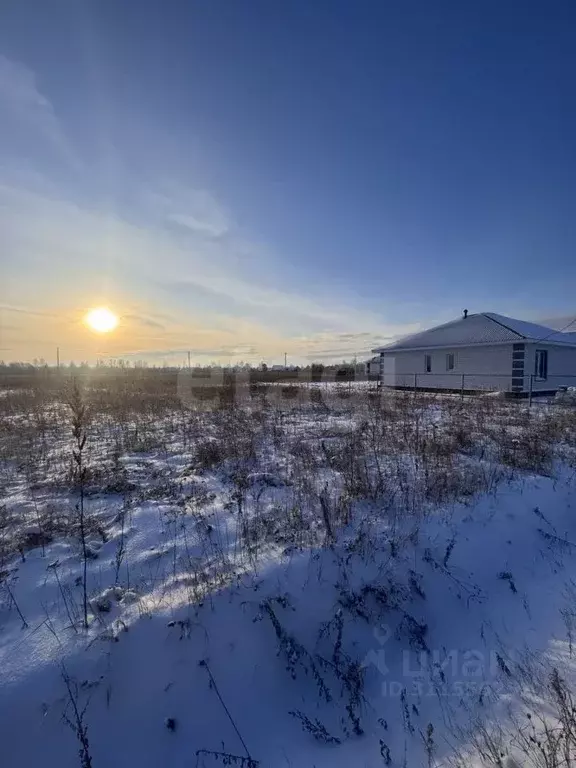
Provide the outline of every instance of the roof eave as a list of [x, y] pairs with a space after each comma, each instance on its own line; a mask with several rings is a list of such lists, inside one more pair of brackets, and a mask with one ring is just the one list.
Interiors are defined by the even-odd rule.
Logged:
[[533, 344], [542, 344], [567, 348], [576, 348], [576, 342], [570, 341], [565, 341], [541, 339], [531, 339], [524, 337], [519, 340], [496, 341], [453, 344], [433, 345], [413, 347], [393, 346], [387, 346], [371, 349], [372, 354], [379, 354], [387, 352], [398, 352], [421, 351], [440, 349], [447, 349], [471, 347], [501, 346], [520, 343]]
[[470, 347], [480, 347], [500, 345], [507, 345], [517, 343], [517, 340], [508, 340], [506, 341], [496, 341], [452, 344], [430, 345], [424, 345], [415, 347], [393, 346], [387, 346], [374, 349], [371, 351], [375, 353], [402, 351], [402, 352], [415, 351], [422, 351], [436, 349], [448, 349]]

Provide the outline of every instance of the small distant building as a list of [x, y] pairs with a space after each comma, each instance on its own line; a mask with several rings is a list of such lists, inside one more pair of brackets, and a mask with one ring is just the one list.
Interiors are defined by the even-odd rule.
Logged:
[[365, 363], [366, 373], [367, 377], [372, 379], [380, 377], [381, 367], [381, 358], [379, 355], [372, 358]]
[[576, 334], [559, 332], [548, 327], [489, 312], [469, 315], [466, 309], [461, 318], [399, 340], [386, 346], [374, 350], [380, 362], [379, 374], [382, 385], [391, 387], [454, 390], [498, 390], [516, 393], [537, 392], [556, 392], [559, 387], [576, 386]]

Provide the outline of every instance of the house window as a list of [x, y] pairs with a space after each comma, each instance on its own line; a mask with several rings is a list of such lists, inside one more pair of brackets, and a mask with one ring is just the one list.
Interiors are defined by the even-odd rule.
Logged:
[[431, 355], [426, 354], [424, 362], [425, 366], [425, 372], [430, 374], [432, 365], [431, 364]]
[[542, 380], [546, 380], [548, 373], [548, 350], [536, 350], [535, 363], [535, 375], [537, 379]]
[[455, 364], [455, 357], [454, 353], [450, 353], [446, 354], [446, 371], [450, 371], [454, 370]]

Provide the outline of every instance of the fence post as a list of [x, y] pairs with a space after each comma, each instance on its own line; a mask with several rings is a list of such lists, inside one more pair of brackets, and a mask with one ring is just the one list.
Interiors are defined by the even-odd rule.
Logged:
[[531, 373], [529, 379], [529, 399], [528, 404], [530, 409], [532, 405], [533, 387], [533, 378], [534, 374]]
[[463, 402], [464, 398], [465, 378], [465, 374], [463, 373], [461, 377], [461, 402]]

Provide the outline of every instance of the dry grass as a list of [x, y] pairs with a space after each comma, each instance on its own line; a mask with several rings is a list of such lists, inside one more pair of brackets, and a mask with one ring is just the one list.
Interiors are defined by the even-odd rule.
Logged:
[[[576, 462], [576, 410], [557, 406], [527, 410], [524, 404], [492, 398], [459, 399], [427, 394], [385, 393], [313, 392], [291, 387], [287, 395], [278, 387], [250, 386], [238, 397], [229, 384], [214, 391], [200, 390], [201, 398], [185, 404], [178, 399], [175, 384], [140, 372], [127, 372], [122, 376], [99, 380], [85, 387], [83, 396], [92, 419], [86, 431], [84, 492], [88, 496], [97, 493], [139, 493], [138, 477], [129, 477], [121, 458], [128, 454], [170, 456], [180, 452], [190, 456], [191, 470], [201, 473], [220, 471], [231, 485], [230, 500], [244, 520], [242, 544], [251, 552], [272, 545], [300, 547], [332, 540], [337, 530], [350, 522], [355, 502], [367, 500], [389, 517], [421, 516], [432, 506], [453, 501], [465, 501], [482, 492], [490, 492], [519, 472], [551, 474], [555, 461]], [[70, 382], [61, 381], [59, 387], [38, 380], [30, 388], [9, 392], [0, 398], [0, 491], [19, 486], [29, 501], [18, 513], [0, 506], [0, 556], [67, 532], [72, 520], [57, 502], [60, 496], [77, 486], [67, 406]], [[147, 485], [145, 496], [173, 500], [178, 496], [178, 482], [166, 475]], [[264, 504], [266, 487], [287, 486], [283, 504]]]
[[[240, 573], [257, 570], [269, 555], [317, 547], [331, 552], [339, 568], [338, 605], [318, 640], [319, 653], [310, 651], [285, 627], [284, 615], [291, 607], [279, 597], [258, 603], [261, 616], [271, 626], [290, 675], [312, 679], [324, 701], [335, 700], [345, 707], [343, 736], [362, 734], [363, 677], [359, 662], [346, 647], [342, 617], [375, 624], [392, 611], [399, 617], [398, 632], [403, 642], [421, 652], [427, 651], [427, 626], [408, 611], [410, 600], [426, 600], [415, 572], [407, 585], [383, 580], [348, 588], [347, 562], [354, 554], [369, 562], [377, 545], [363, 526], [354, 526], [360, 508], [365, 521], [387, 524], [391, 561], [410, 537], [417, 537], [422, 519], [443, 504], [466, 503], [525, 473], [553, 475], [556, 462], [576, 466], [576, 410], [559, 406], [526, 408], [526, 404], [493, 398], [460, 398], [418, 393], [341, 391], [252, 385], [235, 392], [230, 383], [200, 390], [192, 399], [180, 400], [176, 380], [131, 371], [85, 381], [81, 395], [65, 380], [35, 380], [29, 386], [0, 396], [0, 494], [19, 501], [0, 504], [0, 579], [9, 587], [9, 564], [14, 557], [64, 536], [77, 541], [84, 563], [83, 587], [91, 541], [118, 531], [114, 587], [130, 590], [129, 564], [125, 563], [124, 534], [134, 507], [145, 500], [156, 500], [166, 507], [162, 520], [164, 553], [174, 551], [171, 574], [150, 570], [149, 583], [139, 583], [140, 592], [154, 594], [159, 580], [186, 589], [191, 605], [210, 599], [214, 591], [234, 583]], [[554, 709], [554, 717], [518, 725], [512, 737], [530, 767], [557, 768], [574, 764], [574, 707], [567, 687], [556, 672], [544, 691]], [[470, 741], [487, 765], [503, 766], [506, 753], [505, 735], [476, 722]], [[332, 744], [340, 739], [319, 720], [300, 710], [291, 713], [314, 738]], [[196, 549], [183, 564], [175, 561], [184, 518], [193, 522]], [[214, 500], [207, 479], [218, 479], [221, 505], [235, 521], [234, 527], [219, 526], [209, 511]], [[451, 544], [441, 559], [424, 550], [427, 564], [455, 582], [450, 570]], [[434, 728], [419, 733], [431, 766], [435, 760]], [[100, 505], [98, 514], [88, 510], [92, 498], [116, 503]], [[82, 608], [86, 627], [91, 596], [85, 593]], [[389, 748], [380, 741], [383, 764], [388, 764]], [[77, 609], [71, 602], [70, 625], [76, 624]], [[459, 587], [473, 599], [473, 587], [459, 583]], [[76, 717], [75, 728], [82, 745], [82, 724]], [[572, 632], [573, 614], [567, 612], [566, 624]], [[142, 612], [154, 609], [142, 601]], [[513, 585], [511, 574], [500, 574]], [[63, 604], [70, 597], [61, 589]]]

